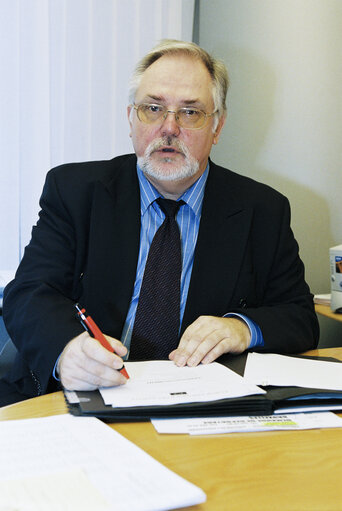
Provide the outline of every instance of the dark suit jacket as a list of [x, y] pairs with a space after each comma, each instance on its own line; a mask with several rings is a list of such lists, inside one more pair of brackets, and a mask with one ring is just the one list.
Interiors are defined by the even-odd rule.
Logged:
[[[125, 155], [109, 161], [91, 162], [64, 165], [49, 171], [42, 195], [40, 217], [15, 278], [6, 288], [3, 309], [6, 326], [19, 352], [7, 381], [27, 397], [57, 389], [57, 383], [50, 377], [56, 360], [66, 344], [83, 330], [75, 318], [74, 303], [79, 300], [106, 334], [120, 338], [132, 294], [138, 257], [140, 225], [140, 202], [135, 155]], [[318, 327], [311, 294], [304, 280], [304, 269], [298, 255], [298, 247], [290, 228], [290, 211], [287, 199], [269, 187], [217, 166], [211, 162], [204, 198], [202, 214], [187, 303], [181, 331], [201, 315], [221, 316], [230, 311], [243, 312], [261, 327], [265, 342], [264, 351], [284, 353], [299, 352], [317, 347]]]

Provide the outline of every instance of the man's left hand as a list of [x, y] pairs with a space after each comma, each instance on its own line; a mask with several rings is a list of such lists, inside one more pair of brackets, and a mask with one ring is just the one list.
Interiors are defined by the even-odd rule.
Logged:
[[241, 353], [249, 347], [251, 336], [250, 331], [246, 323], [241, 319], [234, 317], [227, 317], [201, 316], [192, 323], [185, 331], [179, 343], [178, 348], [170, 353], [169, 359], [174, 361], [177, 366], [195, 366], [201, 363], [206, 364], [213, 361], [223, 354], [230, 352], [236, 354]]

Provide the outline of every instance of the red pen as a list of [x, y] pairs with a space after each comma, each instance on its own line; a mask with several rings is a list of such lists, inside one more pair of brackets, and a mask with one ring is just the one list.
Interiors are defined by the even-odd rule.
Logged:
[[[83, 326], [95, 339], [99, 341], [101, 345], [109, 351], [115, 353], [114, 349], [91, 317], [91, 316], [85, 314], [87, 314], [85, 309], [80, 307], [81, 306], [76, 302], [75, 307], [77, 311], [77, 317]], [[119, 372], [129, 380], [129, 376], [126, 370], [124, 364]]]

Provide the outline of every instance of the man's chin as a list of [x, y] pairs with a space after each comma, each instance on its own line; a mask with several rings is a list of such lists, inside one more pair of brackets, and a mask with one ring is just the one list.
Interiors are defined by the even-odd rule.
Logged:
[[181, 171], [182, 168], [187, 166], [187, 162], [183, 155], [179, 153], [163, 153], [161, 154], [157, 153], [153, 153], [147, 160], [148, 166], [153, 170], [167, 175]]
[[158, 181], [176, 181], [184, 179], [191, 177], [196, 173], [198, 169], [198, 165], [189, 165], [177, 163], [173, 160], [171, 161], [167, 158], [163, 158], [163, 160], [157, 163], [150, 161], [146, 161], [144, 158], [140, 159], [139, 157], [138, 162], [139, 166], [146, 175]]
[[193, 176], [196, 173], [190, 169], [177, 169], [173, 165], [171, 169], [170, 165], [168, 168], [164, 168], [152, 169], [149, 167], [142, 169], [146, 175], [158, 181], [177, 181], [185, 179]]

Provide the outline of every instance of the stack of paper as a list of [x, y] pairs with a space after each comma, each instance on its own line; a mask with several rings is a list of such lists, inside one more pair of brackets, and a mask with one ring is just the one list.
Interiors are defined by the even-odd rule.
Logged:
[[330, 293], [328, 294], [320, 294], [314, 295], [314, 302], [315, 304], [330, 305], [331, 301], [331, 295]]
[[47, 418], [0, 422], [0, 509], [11, 510], [18, 509], [40, 511], [61, 511], [82, 509], [82, 511], [154, 511], [167, 510], [194, 505], [204, 502], [206, 498], [202, 490], [177, 475], [155, 460], [135, 445], [95, 418], [76, 418], [69, 415], [61, 415]]
[[228, 355], [220, 360], [226, 365], [215, 363], [193, 367], [178, 367], [170, 361], [126, 362], [126, 368], [131, 377], [124, 386], [103, 389], [99, 391], [66, 393], [69, 409], [74, 415], [93, 415], [114, 420], [146, 420], [163, 417], [207, 417], [252, 415], [257, 416], [281, 412], [337, 410], [342, 409], [342, 365], [340, 361], [312, 360], [308, 357], [287, 356], [273, 354], [246, 353], [236, 356]]
[[255, 385], [247, 382], [235, 372], [221, 364], [215, 362], [211, 364], [194, 367], [177, 367], [172, 361], [162, 361], [130, 362], [125, 363], [130, 378], [125, 385], [103, 389], [93, 392], [83, 392], [65, 393], [70, 412], [76, 415], [92, 415], [113, 420], [148, 420], [152, 417], [173, 417], [219, 415], [268, 414], [272, 412], [272, 402], [265, 397], [266, 392]]
[[317, 357], [301, 357], [272, 354], [249, 353], [245, 367], [244, 378], [250, 383], [261, 385], [266, 389], [268, 398], [273, 401], [275, 413], [281, 413], [305, 411], [342, 410], [342, 362], [330, 360], [323, 360]]

